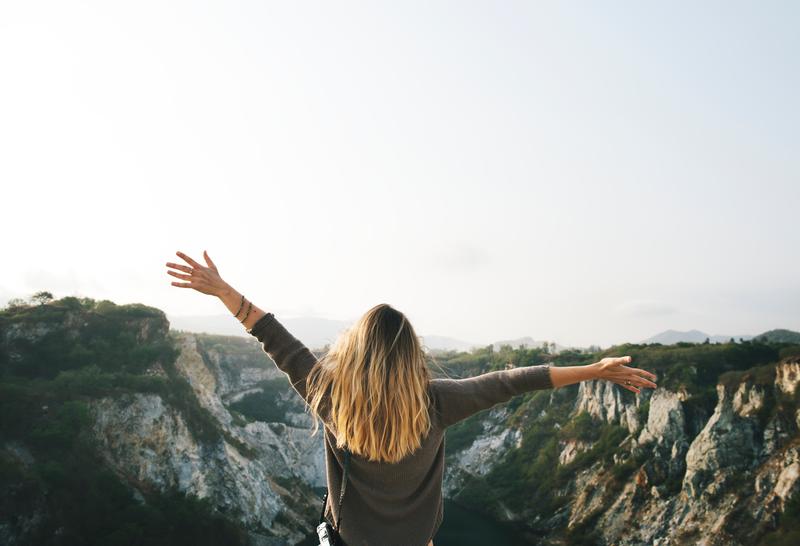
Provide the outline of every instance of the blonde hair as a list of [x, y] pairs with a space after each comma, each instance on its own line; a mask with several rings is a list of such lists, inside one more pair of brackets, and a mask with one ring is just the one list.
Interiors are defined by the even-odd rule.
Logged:
[[[334, 344], [309, 373], [306, 386], [308, 405], [315, 416], [328, 415], [335, 435], [338, 448], [346, 447], [352, 452], [373, 461], [395, 463], [420, 447], [431, 426], [428, 410], [430, 399], [428, 388], [430, 377], [421, 343], [404, 314], [387, 304], [379, 304], [370, 309], [351, 327], [340, 335]], [[314, 434], [319, 427], [315, 418]]]

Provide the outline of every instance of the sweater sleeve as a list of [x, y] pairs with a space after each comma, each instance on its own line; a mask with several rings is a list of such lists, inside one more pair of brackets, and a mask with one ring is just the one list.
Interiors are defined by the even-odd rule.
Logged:
[[480, 411], [509, 400], [515, 396], [529, 391], [553, 388], [549, 364], [544, 364], [489, 372], [477, 376], [461, 379], [438, 378], [430, 380], [435, 393], [443, 427], [448, 427]]
[[293, 387], [304, 400], [308, 401], [306, 397], [306, 379], [311, 369], [317, 362], [317, 358], [301, 341], [296, 338], [275, 318], [273, 313], [267, 313], [258, 320], [248, 332], [259, 340], [263, 349], [275, 363], [277, 367], [287, 375]]

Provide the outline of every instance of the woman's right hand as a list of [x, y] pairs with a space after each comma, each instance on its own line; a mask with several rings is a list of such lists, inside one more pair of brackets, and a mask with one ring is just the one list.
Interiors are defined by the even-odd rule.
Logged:
[[168, 274], [183, 280], [190, 281], [185, 283], [171, 282], [173, 286], [184, 288], [192, 288], [204, 294], [217, 296], [221, 296], [230, 287], [221, 277], [216, 266], [206, 251], [204, 251], [204, 258], [208, 265], [207, 267], [197, 262], [179, 250], [176, 254], [187, 262], [191, 267], [169, 262], [166, 265], [184, 272], [188, 274], [182, 274], [172, 271], [167, 271]]
[[657, 379], [656, 375], [645, 370], [626, 366], [624, 364], [631, 362], [632, 358], [629, 356], [621, 357], [606, 357], [593, 364], [595, 366], [597, 378], [611, 381], [637, 394], [640, 392], [640, 387], [656, 388], [657, 384], [647, 378]]

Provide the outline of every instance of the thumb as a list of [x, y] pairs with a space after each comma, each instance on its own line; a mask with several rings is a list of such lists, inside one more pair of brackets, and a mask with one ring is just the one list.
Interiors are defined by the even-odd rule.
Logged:
[[204, 258], [207, 263], [211, 268], [216, 270], [216, 267], [214, 263], [211, 259], [207, 252], [207, 251], [204, 250]]

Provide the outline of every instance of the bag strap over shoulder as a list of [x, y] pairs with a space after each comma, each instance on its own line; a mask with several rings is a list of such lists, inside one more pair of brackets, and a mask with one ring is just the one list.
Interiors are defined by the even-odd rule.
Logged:
[[[343, 481], [339, 501], [338, 512], [339, 516], [335, 527], [338, 532], [340, 528], [342, 516], [341, 508], [346, 488], [348, 472], [351, 454], [349, 450], [345, 448], [345, 459], [343, 477]], [[324, 516], [329, 491], [326, 489], [323, 499], [323, 503], [322, 510], [320, 514], [320, 523], [324, 522]]]
[[350, 460], [350, 451], [345, 448], [345, 463], [344, 467], [342, 488], [340, 493], [338, 511], [339, 516], [337, 520], [336, 526], [337, 532], [340, 528], [342, 515], [341, 509], [347, 483], [347, 479], [348, 471]]

